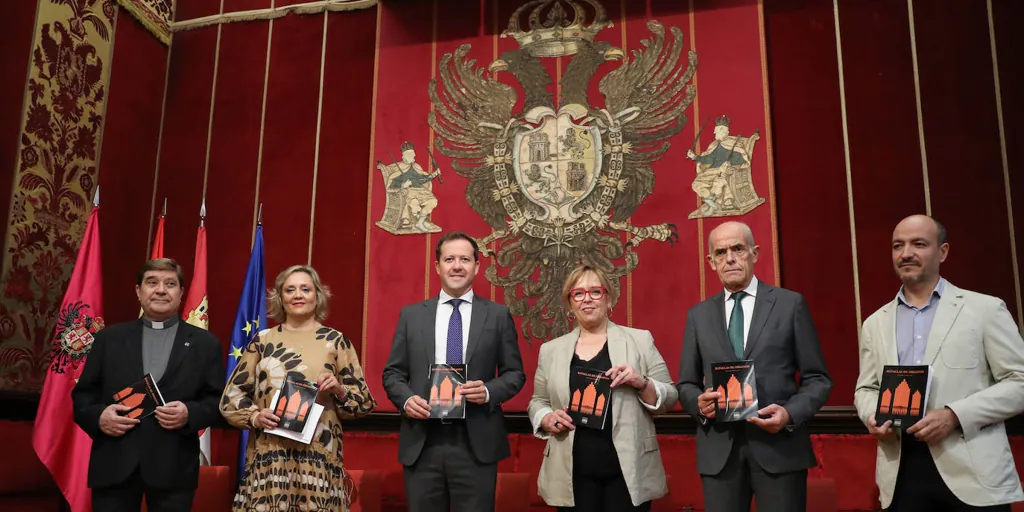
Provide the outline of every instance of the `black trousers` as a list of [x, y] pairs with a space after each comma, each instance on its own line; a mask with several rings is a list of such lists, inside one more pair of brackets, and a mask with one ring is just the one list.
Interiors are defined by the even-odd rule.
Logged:
[[902, 435], [900, 464], [892, 503], [888, 509], [891, 512], [929, 512], [933, 511], [964, 512], [982, 511], [989, 512], [1010, 512], [1011, 508], [1009, 504], [984, 507], [976, 507], [965, 504], [955, 496], [945, 483], [939, 473], [927, 444], [919, 441], [913, 435]]
[[575, 507], [558, 507], [558, 512], [571, 512], [575, 511], [584, 512], [648, 512], [651, 507], [651, 502], [646, 502], [638, 506], [633, 506], [624, 478], [621, 474], [610, 476], [593, 476], [574, 472], [572, 480]]
[[495, 507], [495, 496], [497, 476], [497, 464], [484, 464], [476, 460], [470, 446], [464, 421], [443, 424], [438, 420], [431, 420], [431, 425], [423, 450], [414, 465], [404, 467], [404, 477], [409, 512], [493, 512]]
[[719, 475], [701, 475], [706, 512], [750, 512], [752, 496], [756, 498], [758, 512], [790, 512], [806, 510], [807, 494], [807, 470], [782, 473], [768, 473], [753, 458], [745, 438], [742, 434], [735, 439], [728, 460]]
[[150, 512], [190, 512], [196, 489], [177, 489], [173, 490], [161, 489], [145, 484], [142, 479], [138, 467], [127, 480], [115, 486], [92, 489], [92, 503], [94, 512], [138, 512], [141, 508], [143, 496], [145, 496], [147, 508]]

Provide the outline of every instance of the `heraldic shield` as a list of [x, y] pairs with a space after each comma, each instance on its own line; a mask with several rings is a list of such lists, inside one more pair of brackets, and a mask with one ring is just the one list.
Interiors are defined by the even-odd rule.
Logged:
[[582, 215], [573, 208], [594, 190], [600, 176], [602, 164], [602, 143], [600, 131], [597, 126], [577, 123], [576, 119], [586, 116], [586, 110], [580, 105], [569, 105], [556, 112], [548, 107], [538, 107], [524, 116], [524, 120], [536, 126], [532, 129], [516, 134], [513, 144], [512, 162], [517, 184], [527, 198], [542, 209], [535, 218], [541, 221], [553, 221], [572, 222]]

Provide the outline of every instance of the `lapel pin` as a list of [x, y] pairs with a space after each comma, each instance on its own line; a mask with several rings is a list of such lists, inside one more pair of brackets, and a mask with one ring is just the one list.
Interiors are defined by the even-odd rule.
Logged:
[[190, 342], [187, 342], [187, 340], [184, 344], [185, 347], [190, 347]]

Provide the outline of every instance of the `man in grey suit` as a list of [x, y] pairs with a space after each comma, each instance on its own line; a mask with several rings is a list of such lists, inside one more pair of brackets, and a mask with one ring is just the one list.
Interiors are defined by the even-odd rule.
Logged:
[[[687, 315], [678, 388], [683, 409], [700, 422], [697, 432], [697, 470], [701, 474], [706, 510], [710, 512], [750, 511], [752, 494], [756, 496], [759, 512], [805, 511], [807, 469], [817, 464], [805, 424], [826, 401], [832, 386], [808, 307], [800, 294], [760, 282], [752, 272], [759, 250], [748, 225], [737, 222], [726, 222], [712, 231], [708, 240], [710, 266], [718, 275], [725, 290], [694, 306]], [[712, 364], [737, 360], [753, 360], [759, 407], [758, 416], [743, 422], [715, 422], [715, 403], [719, 394], [711, 390]]]
[[[436, 270], [443, 282], [439, 296], [403, 308], [394, 334], [392, 349], [383, 373], [383, 383], [389, 398], [402, 413], [399, 443], [399, 459], [403, 466], [409, 510], [413, 512], [470, 512], [494, 511], [498, 461], [511, 455], [501, 405], [517, 394], [525, 382], [516, 329], [508, 308], [474, 295], [472, 285], [479, 268], [477, 242], [461, 232], [451, 232], [441, 236], [436, 248]], [[466, 420], [429, 419], [429, 403], [422, 397], [429, 396], [429, 369], [431, 364], [466, 364], [467, 380], [461, 391], [467, 402]]]

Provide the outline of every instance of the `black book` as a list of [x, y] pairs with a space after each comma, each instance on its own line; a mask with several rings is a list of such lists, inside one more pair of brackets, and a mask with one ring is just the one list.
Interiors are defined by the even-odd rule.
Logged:
[[430, 368], [430, 392], [429, 396], [430, 418], [443, 419], [464, 419], [466, 414], [466, 402], [460, 391], [467, 381], [467, 368], [465, 364], [432, 364]]
[[879, 398], [875, 416], [876, 425], [881, 425], [887, 421], [892, 420], [892, 428], [905, 429], [910, 427], [923, 417], [926, 411], [927, 395], [930, 384], [931, 376], [930, 367], [926, 365], [914, 365], [908, 366], [886, 365], [883, 369], [879, 392]]
[[158, 407], [166, 404], [151, 374], [147, 373], [143, 378], [128, 386], [113, 395], [114, 402], [130, 407], [132, 408], [121, 415], [142, 420], [153, 414]]
[[286, 378], [276, 401], [272, 406], [273, 413], [280, 418], [277, 428], [302, 433], [319, 391], [317, 384], [309, 381]]
[[724, 422], [742, 421], [757, 416], [758, 402], [754, 367], [753, 360], [743, 360], [712, 364], [712, 389], [720, 394], [716, 402], [716, 412], [715, 421]]
[[567, 411], [575, 425], [597, 429], [602, 429], [606, 427], [607, 412], [611, 406], [612, 392], [611, 385], [612, 379], [603, 372], [579, 366], [572, 366], [570, 373], [570, 405]]

